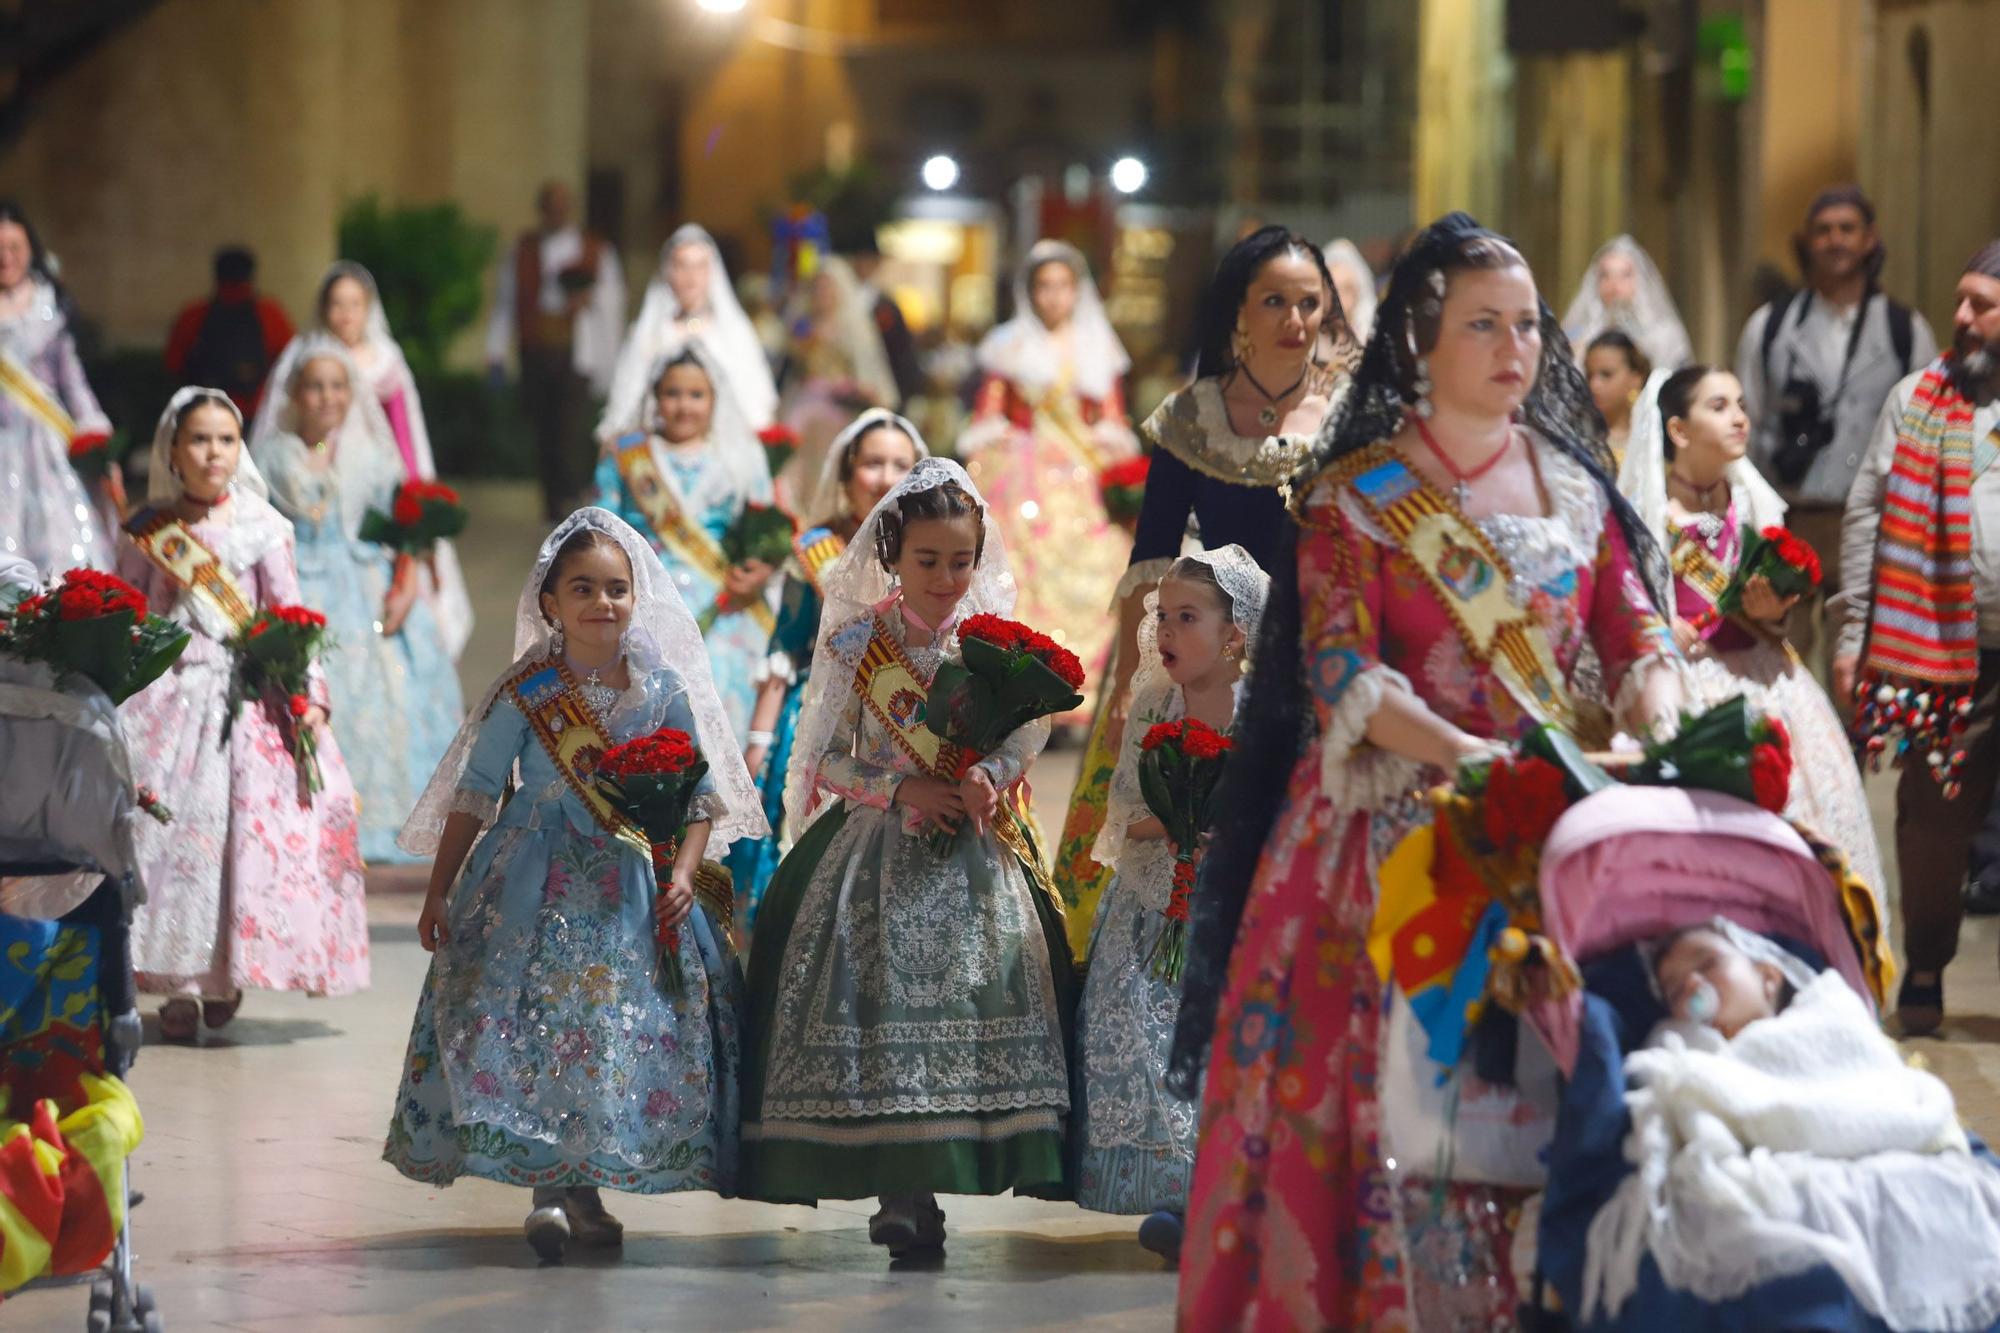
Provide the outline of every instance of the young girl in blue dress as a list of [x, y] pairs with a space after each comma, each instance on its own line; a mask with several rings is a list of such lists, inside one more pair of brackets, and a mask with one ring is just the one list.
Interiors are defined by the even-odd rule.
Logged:
[[681, 599], [695, 614], [720, 605], [705, 635], [710, 666], [724, 709], [741, 747], [756, 691], [755, 679], [776, 621], [768, 591], [776, 567], [760, 561], [729, 562], [722, 541], [747, 506], [774, 504], [772, 481], [764, 448], [741, 415], [720, 366], [702, 345], [691, 343], [656, 362], [641, 414], [608, 443], [595, 475], [599, 501], [644, 534], [663, 562]]
[[[407, 1177], [438, 1186], [468, 1174], [534, 1189], [524, 1235], [544, 1259], [559, 1259], [569, 1242], [615, 1246], [623, 1231], [598, 1197], [602, 1185], [635, 1193], [736, 1189], [741, 976], [728, 944], [728, 902], [696, 897], [696, 868], [732, 839], [766, 832], [757, 796], [712, 686], [696, 625], [644, 538], [604, 509], [573, 513], [544, 543], [517, 607], [515, 661], [465, 725], [401, 835], [408, 852], [436, 857], [418, 934], [434, 957], [419, 1004], [384, 1157]], [[667, 882], [657, 882], [652, 861], [591, 796], [596, 754], [664, 726], [687, 732], [709, 764]], [[656, 921], [677, 931], [682, 983], [670, 994], [659, 975]]]

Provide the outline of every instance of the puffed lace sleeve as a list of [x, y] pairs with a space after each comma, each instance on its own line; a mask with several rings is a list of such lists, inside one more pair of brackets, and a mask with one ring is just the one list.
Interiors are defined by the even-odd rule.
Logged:
[[496, 700], [480, 727], [447, 813], [472, 814], [484, 826], [490, 826], [497, 817], [501, 798], [524, 746], [530, 739], [528, 722], [511, 697], [503, 695]]
[[985, 771], [997, 790], [1004, 790], [1024, 776], [1030, 764], [1046, 745], [1052, 732], [1052, 724], [1049, 718], [1039, 718], [1011, 732], [997, 749], [976, 766]]
[[892, 807], [896, 790], [907, 774], [897, 769], [873, 763], [856, 753], [862, 722], [861, 698], [852, 688], [842, 692], [829, 744], [818, 760], [818, 780], [821, 785], [838, 796], [884, 810]]
[[1151, 816], [1139, 785], [1140, 743], [1149, 729], [1157, 723], [1174, 720], [1180, 715], [1178, 687], [1168, 681], [1161, 690], [1148, 690], [1146, 698], [1134, 698], [1108, 789], [1105, 818], [1091, 849], [1092, 858], [1103, 866], [1116, 866], [1125, 848], [1130, 825]]
[[1306, 671], [1321, 738], [1321, 789], [1342, 810], [1370, 809], [1398, 799], [1419, 781], [1422, 767], [1415, 761], [1370, 744], [1365, 733], [1388, 690], [1414, 693], [1406, 676], [1381, 661], [1381, 620], [1384, 602], [1383, 545], [1345, 510], [1334, 492], [1309, 507], [1297, 546], [1302, 604], [1301, 642], [1306, 656]]
[[[681, 731], [693, 738], [699, 738], [699, 729], [681, 678], [669, 668], [662, 668], [658, 683], [663, 701], [659, 725]], [[716, 821], [725, 811], [725, 806], [716, 784], [713, 766], [697, 783], [689, 815], [689, 822]]]

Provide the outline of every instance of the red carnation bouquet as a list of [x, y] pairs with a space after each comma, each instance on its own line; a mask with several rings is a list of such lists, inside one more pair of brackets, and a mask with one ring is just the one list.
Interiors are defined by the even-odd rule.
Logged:
[[400, 554], [419, 557], [429, 554], [438, 540], [454, 537], [464, 530], [470, 516], [455, 489], [434, 481], [405, 481], [397, 490], [388, 515], [372, 508], [365, 513], [360, 529], [361, 539], [386, 545]]
[[1696, 717], [1684, 716], [1678, 733], [1670, 740], [1647, 745], [1644, 759], [1624, 774], [1625, 781], [1639, 785], [1667, 785], [1708, 789], [1734, 795], [1780, 815], [1786, 806], [1793, 765], [1790, 736], [1780, 719], [1754, 713], [1740, 694]]
[[0, 614], [0, 652], [25, 660], [46, 662], [59, 674], [73, 673], [90, 679], [118, 704], [153, 682], [177, 660], [191, 639], [190, 631], [172, 621], [148, 613], [144, 595], [124, 580], [93, 569], [71, 568], [48, 591], [27, 597]]
[[[947, 661], [939, 666], [925, 701], [925, 726], [958, 749], [957, 775], [962, 777], [983, 757], [993, 752], [1013, 731], [1037, 719], [1069, 712], [1081, 705], [1084, 670], [1077, 656], [1026, 625], [993, 614], [971, 615], [959, 628], [962, 661]], [[935, 831], [930, 842], [941, 855], [949, 851], [955, 836]]]
[[1150, 961], [1155, 977], [1178, 985], [1185, 961], [1187, 925], [1195, 883], [1202, 835], [1209, 824], [1211, 804], [1231, 745], [1229, 738], [1195, 718], [1155, 724], [1140, 741], [1138, 781], [1147, 808], [1165, 827], [1175, 854], [1172, 894], [1163, 914], [1169, 923], [1155, 945]]
[[[126, 442], [122, 433], [115, 437], [103, 431], [87, 431], [74, 436], [68, 441], [67, 456], [72, 466], [82, 478], [93, 484], [104, 483], [111, 475], [113, 466], [125, 451]], [[126, 497], [122, 483], [113, 487], [112, 499], [122, 511], [125, 505]]]
[[[597, 791], [649, 840], [657, 883], [666, 884], [686, 828], [697, 785], [710, 767], [687, 732], [665, 727], [607, 749], [597, 762]], [[684, 984], [677, 929], [664, 926], [656, 919], [656, 937], [663, 988], [670, 994], [679, 994]]]
[[1741, 613], [1743, 592], [1752, 578], [1765, 577], [1779, 598], [1808, 595], [1820, 586], [1823, 571], [1815, 550], [1782, 526], [1771, 526], [1746, 539], [1745, 547], [1734, 573], [1711, 610], [1696, 619], [1696, 628], [1704, 630], [1721, 618]]
[[[790, 515], [776, 506], [746, 504], [720, 543], [725, 558], [732, 567], [755, 561], [777, 569], [790, 557], [796, 528]], [[697, 614], [697, 623], [704, 636], [720, 615], [742, 609], [747, 604], [730, 597], [726, 589], [719, 590], [712, 602]]]
[[1144, 494], [1150, 471], [1151, 459], [1146, 455], [1140, 455], [1110, 464], [1098, 473], [1098, 485], [1107, 514], [1112, 520], [1128, 528], [1135, 527], [1142, 507]]
[[788, 426], [781, 424], [773, 424], [758, 431], [757, 435], [765, 453], [769, 471], [773, 477], [777, 476], [796, 453], [800, 444], [799, 435]]
[[308, 694], [310, 668], [330, 642], [325, 616], [316, 611], [296, 605], [276, 605], [261, 610], [227, 642], [235, 661], [223, 734], [228, 735], [240, 704], [254, 701], [276, 709], [280, 700], [283, 706], [277, 718], [308, 796], [324, 789], [323, 777], [317, 761], [317, 733], [302, 720], [312, 706]]

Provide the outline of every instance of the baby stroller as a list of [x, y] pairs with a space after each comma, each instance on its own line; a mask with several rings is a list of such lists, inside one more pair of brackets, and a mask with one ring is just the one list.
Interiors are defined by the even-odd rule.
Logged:
[[[1668, 1014], [1653, 985], [1650, 965], [1638, 944], [1723, 916], [1777, 944], [1815, 971], [1831, 968], [1877, 1013], [1891, 978], [1875, 901], [1867, 887], [1845, 874], [1841, 857], [1781, 820], [1736, 798], [1700, 790], [1619, 787], [1581, 801], [1556, 825], [1542, 852], [1539, 889], [1545, 932], [1580, 968], [1583, 990], [1530, 1008], [1524, 1018], [1542, 1037], [1565, 1076], [1539, 1220], [1529, 1328], [1646, 1332], [1678, 1330], [1888, 1330], [1831, 1265], [1795, 1265], [1724, 1302], [1705, 1301], [1666, 1282], [1650, 1245], [1638, 1262], [1637, 1285], [1613, 1315], [1602, 1308], [1584, 1320], [1593, 1222], [1638, 1167], [1629, 1159], [1626, 1061]], [[1698, 835], [1709, 856], [1685, 856], [1688, 834]], [[1972, 1152], [2000, 1168], [1975, 1140]]]
[[148, 1287], [135, 1283], [128, 1220], [134, 1197], [124, 1159], [139, 1134], [137, 1109], [123, 1083], [142, 1041], [128, 941], [131, 916], [141, 896], [132, 831], [140, 810], [115, 707], [96, 687], [66, 679], [59, 689], [47, 667], [0, 658], [0, 1083], [11, 1095], [0, 1116], [36, 1125], [34, 1136], [50, 1144], [54, 1118], [36, 1109], [44, 1097], [55, 1104], [66, 1149], [63, 1200], [41, 1222], [54, 1234], [0, 1233], [15, 1255], [0, 1254], [0, 1278], [13, 1263], [35, 1262], [54, 1275], [35, 1278], [15, 1290], [89, 1283], [91, 1290], [86, 1327], [94, 1332], [151, 1333], [164, 1327]]

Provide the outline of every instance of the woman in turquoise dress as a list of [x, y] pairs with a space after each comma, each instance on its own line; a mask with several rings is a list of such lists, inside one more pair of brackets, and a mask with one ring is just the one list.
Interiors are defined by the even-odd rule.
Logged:
[[[690, 1190], [734, 1191], [737, 1171], [740, 976], [728, 938], [727, 905], [697, 891], [699, 863], [734, 837], [761, 835], [765, 823], [709, 679], [697, 628], [643, 538], [606, 510], [577, 511], [547, 538], [518, 605], [515, 660], [461, 731], [402, 834], [406, 849], [436, 858], [418, 935], [435, 956], [418, 1005], [384, 1155], [406, 1177], [439, 1186], [468, 1174], [535, 1190], [524, 1233], [544, 1259], [560, 1258], [569, 1242], [616, 1245], [623, 1228], [603, 1207], [599, 1187], [650, 1194]], [[666, 874], [601, 805], [586, 798], [595, 753], [666, 727], [685, 732], [712, 767], [698, 784], [687, 831]], [[671, 929], [682, 972], [677, 988], [662, 980], [655, 924]], [[585, 744], [565, 745], [582, 727]]]
[[692, 343], [660, 359], [649, 379], [653, 391], [642, 406], [642, 419], [630, 422], [608, 445], [595, 473], [599, 501], [643, 534], [657, 552], [684, 603], [702, 618], [714, 613], [704, 635], [715, 683], [739, 745], [748, 730], [758, 674], [776, 621], [769, 590], [775, 567], [757, 560], [732, 564], [722, 550], [725, 537], [747, 506], [773, 506], [772, 480], [762, 445], [741, 417], [720, 366], [705, 348]]
[[395, 839], [461, 721], [463, 703], [457, 673], [429, 600], [418, 595], [422, 565], [358, 535], [368, 510], [388, 511], [404, 473], [389, 425], [372, 393], [356, 393], [362, 380], [344, 345], [330, 335], [315, 332], [298, 339], [266, 391], [285, 394], [285, 405], [251, 443], [254, 460], [269, 484], [272, 504], [293, 524], [302, 603], [326, 615], [333, 641], [322, 660], [332, 699], [333, 726], [358, 793], [362, 857], [370, 863], [407, 862]]
[[[868, 1237], [894, 1255], [944, 1244], [936, 1193], [1065, 1195], [1062, 1132], [1070, 1104], [1065, 1030], [1074, 990], [1061, 913], [1026, 826], [1022, 779], [1049, 735], [1046, 718], [1022, 726], [978, 762], [963, 766], [918, 720], [924, 692], [942, 663], [959, 657], [959, 628], [973, 613], [1008, 614], [1015, 590], [1000, 536], [964, 469], [947, 460], [923, 459], [876, 508], [823, 580], [826, 609], [798, 729], [785, 809], [798, 838], [768, 887], [752, 946], [749, 994], [755, 1049], [745, 1063], [744, 1194], [770, 1203], [880, 1197]], [[954, 830], [941, 853], [930, 834]]]
[[825, 521], [800, 533], [782, 573], [776, 620], [765, 661], [758, 668], [757, 693], [745, 747], [745, 762], [761, 786], [764, 812], [773, 832], [765, 839], [738, 842], [732, 849], [729, 864], [734, 879], [739, 927], [747, 937], [758, 904], [788, 842], [783, 823], [784, 791], [800, 707], [821, 622], [820, 575], [846, 547], [864, 517], [929, 452], [913, 423], [883, 408], [868, 409], [833, 441], [815, 493], [839, 499]]

